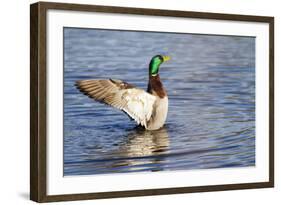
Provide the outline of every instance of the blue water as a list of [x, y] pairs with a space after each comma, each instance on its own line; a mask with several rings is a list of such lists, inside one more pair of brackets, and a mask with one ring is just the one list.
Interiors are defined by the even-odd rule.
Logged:
[[[255, 166], [255, 38], [248, 37], [203, 35], [118, 31], [87, 29], [64, 28], [64, 175], [83, 175], [153, 171], [163, 171]], [[160, 75], [169, 97], [169, 111], [165, 126], [157, 131], [146, 131], [136, 127], [135, 122], [130, 120], [124, 113], [114, 108], [96, 102], [79, 92], [74, 85], [77, 80], [96, 78], [111, 78], [124, 80], [146, 90], [148, 77], [148, 65], [151, 57], [157, 54], [166, 54], [171, 56], [171, 60], [161, 66]]]

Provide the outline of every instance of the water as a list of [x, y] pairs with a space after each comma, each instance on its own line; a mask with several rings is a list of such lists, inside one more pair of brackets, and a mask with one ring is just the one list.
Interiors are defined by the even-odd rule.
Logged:
[[[144, 32], [127, 32], [87, 29], [64, 28], [64, 176], [121, 173], [149, 171], [163, 171], [255, 166], [255, 37], [245, 37], [180, 34]], [[74, 86], [76, 80], [96, 78], [112, 78], [124, 80], [146, 90], [148, 77], [148, 65], [151, 57], [157, 54], [169, 54], [172, 59], [161, 66], [160, 75], [169, 97], [169, 111], [165, 126], [157, 131], [145, 131], [141, 129], [123, 113], [116, 109], [96, 102], [82, 94]]]

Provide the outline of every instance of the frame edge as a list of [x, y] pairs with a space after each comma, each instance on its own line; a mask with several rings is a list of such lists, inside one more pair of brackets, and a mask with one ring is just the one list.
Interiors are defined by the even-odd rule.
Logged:
[[184, 194], [191, 193], [206, 192], [229, 191], [249, 189], [255, 189], [272, 188], [272, 182], [258, 182], [256, 183], [230, 184], [220, 185], [203, 186], [189, 187], [181, 187], [171, 188], [155, 189], [139, 190], [121, 191], [111, 192], [89, 193], [84, 193], [56, 195], [49, 195], [45, 198], [44, 202], [56, 202], [66, 201], [89, 200], [95, 200], [99, 199], [118, 198], [131, 197], [154, 196], [163, 195]]
[[39, 174], [37, 153], [38, 155], [38, 98], [38, 94], [37, 90], [38, 86], [38, 45], [39, 41], [38, 36], [38, 3], [30, 5], [30, 199], [34, 201], [39, 201], [39, 189], [38, 178]]
[[271, 17], [269, 21], [269, 181], [271, 185], [271, 187], [274, 187], [275, 180], [274, 173], [275, 175], [274, 149], [274, 17]]
[[48, 2], [37, 2], [41, 5], [47, 9], [70, 10], [83, 11], [88, 12], [92, 12], [94, 9], [96, 13], [97, 12], [117, 13], [124, 14], [147, 15], [157, 16], [176, 17], [200, 18], [208, 19], [221, 20], [247, 21], [254, 22], [270, 22], [272, 18], [271, 16], [257, 16], [253, 15], [222, 13], [208, 12], [192, 11], [178, 10], [156, 9], [147, 8], [127, 7], [114, 6], [98, 5], [86, 4], [70, 3]]
[[41, 2], [38, 2], [30, 5], [30, 200], [37, 202], [42, 202], [46, 201], [46, 11]]

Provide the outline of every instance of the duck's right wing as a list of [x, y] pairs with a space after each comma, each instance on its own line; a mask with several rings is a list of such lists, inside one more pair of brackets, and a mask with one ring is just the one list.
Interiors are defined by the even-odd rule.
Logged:
[[156, 100], [156, 97], [152, 95], [141, 89], [135, 87], [125, 82], [118, 80], [109, 79], [99, 80], [92, 79], [90, 80], [85, 80], [77, 81], [76, 84], [77, 88], [82, 92], [97, 101], [102, 102], [124, 111], [127, 114], [139, 124], [146, 127], [147, 123], [150, 119], [153, 111], [153, 107]]

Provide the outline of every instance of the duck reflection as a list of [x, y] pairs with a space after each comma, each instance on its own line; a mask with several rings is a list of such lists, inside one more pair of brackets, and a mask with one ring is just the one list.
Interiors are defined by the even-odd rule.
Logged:
[[[67, 166], [74, 166], [78, 168], [88, 174], [95, 173], [122, 173], [126, 172], [149, 171], [157, 171], [164, 170], [164, 163], [167, 159], [169, 151], [169, 145], [170, 143], [167, 128], [164, 127], [158, 130], [154, 131], [149, 131], [139, 127], [127, 131], [127, 135], [120, 136], [120, 141], [112, 147], [116, 147], [107, 152], [106, 157], [102, 158], [98, 158], [97, 147], [89, 147], [87, 151], [92, 154], [84, 155], [84, 163], [72, 163]], [[104, 155], [106, 153], [101, 153]]]
[[164, 126], [161, 130], [151, 131], [145, 130], [141, 128], [137, 128], [132, 132], [127, 135], [127, 139], [123, 144], [122, 142], [119, 148], [119, 153], [124, 156], [133, 157], [145, 156], [154, 155], [163, 152], [165, 152], [169, 146], [169, 139], [167, 130]]
[[155, 171], [162, 170], [162, 163], [159, 163], [165, 160], [165, 157], [168, 152], [168, 148], [170, 143], [168, 134], [167, 130], [164, 126], [163, 128], [154, 131], [150, 131], [139, 128], [134, 129], [133, 131], [128, 134], [125, 141], [121, 143], [117, 150], [113, 151], [112, 155], [117, 157], [119, 159], [113, 161], [108, 168], [126, 167], [126, 170], [133, 171], [144, 170], [148, 170]]

